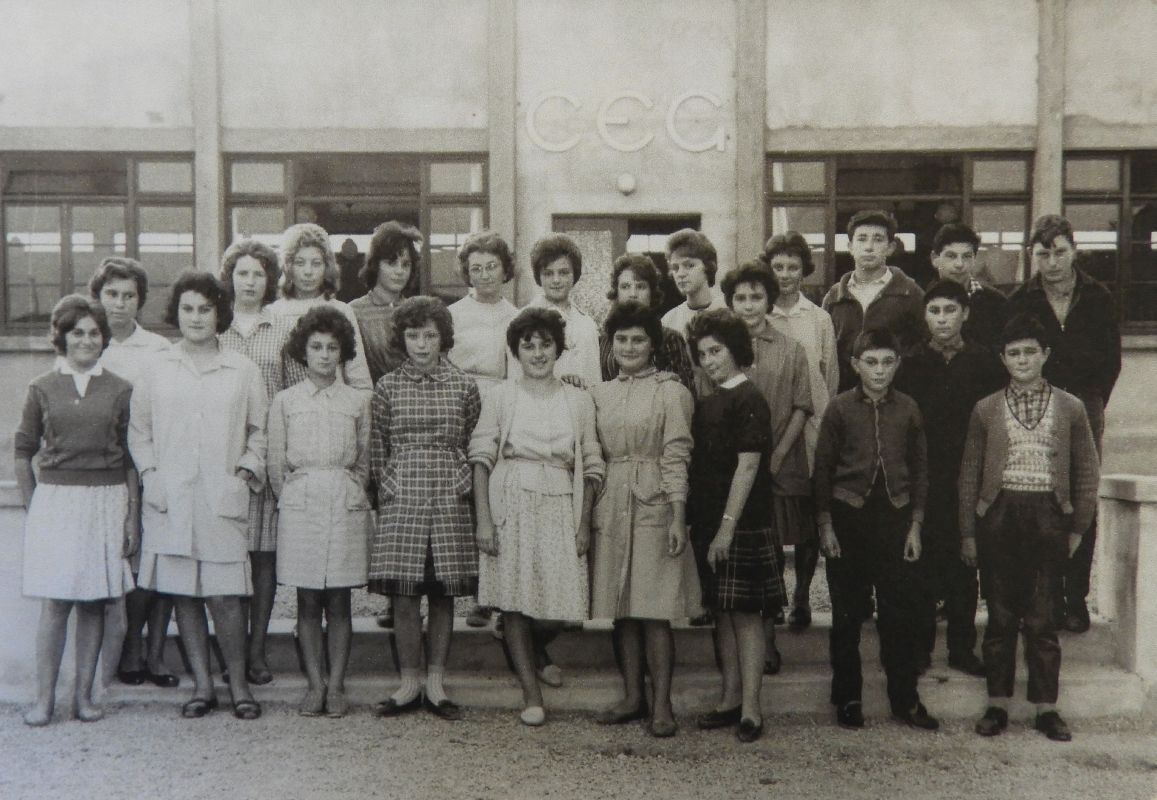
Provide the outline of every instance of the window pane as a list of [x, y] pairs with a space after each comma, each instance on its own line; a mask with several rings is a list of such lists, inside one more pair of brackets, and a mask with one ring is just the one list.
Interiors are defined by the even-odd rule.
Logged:
[[185, 161], [139, 161], [137, 165], [137, 186], [139, 191], [149, 193], [193, 193], [193, 163]]
[[951, 155], [868, 155], [840, 156], [837, 160], [837, 192], [842, 195], [855, 195], [876, 196], [895, 194], [959, 194], [962, 190], [962, 158]]
[[1131, 159], [1131, 188], [1134, 193], [1157, 193], [1157, 152], [1135, 153]]
[[463, 283], [457, 261], [457, 252], [469, 234], [482, 231], [484, 223], [484, 210], [480, 207], [430, 207], [430, 233], [428, 245], [429, 253], [430, 281], [433, 286], [452, 287], [462, 287]]
[[1125, 293], [1127, 320], [1157, 320], [1157, 200], [1141, 202], [1134, 206], [1129, 287]]
[[126, 252], [125, 207], [118, 205], [100, 206], [73, 206], [72, 213], [71, 247], [74, 285], [73, 290], [88, 295], [88, 281], [102, 260], [109, 256], [124, 256]]
[[230, 192], [238, 194], [283, 194], [285, 190], [285, 168], [283, 163], [278, 160], [268, 162], [233, 162], [230, 171]]
[[[138, 237], [139, 258], [149, 275], [149, 296], [140, 318], [147, 326], [160, 324], [170, 287], [181, 272], [195, 267], [193, 225], [193, 210], [191, 206], [139, 206], [138, 211]], [[216, 264], [205, 265], [215, 270]]]
[[1004, 288], [1009, 288], [1021, 282], [1024, 275], [1025, 251], [1025, 223], [1027, 211], [1024, 204], [987, 205], [973, 204], [973, 226], [981, 240], [981, 248], [978, 254], [977, 277], [981, 282]]
[[769, 209], [771, 235], [781, 234], [793, 230], [802, 234], [809, 246], [815, 267], [815, 271], [805, 279], [805, 284], [825, 285], [826, 281], [826, 208], [821, 206], [774, 206]]
[[1157, 321], [1157, 282], [1149, 283], [1131, 283], [1125, 295], [1125, 319], [1129, 321]]
[[283, 206], [235, 206], [230, 209], [230, 240], [234, 242], [242, 238], [251, 237], [274, 247], [279, 245], [282, 232], [287, 227], [285, 223], [285, 210]]
[[331, 155], [302, 157], [296, 160], [294, 174], [296, 194], [300, 196], [412, 196], [416, 199], [420, 191], [420, 160], [415, 156], [391, 155]]
[[456, 194], [479, 193], [484, 192], [483, 179], [483, 165], [479, 163], [457, 162], [430, 163], [430, 192], [437, 194]]
[[61, 214], [59, 206], [7, 206], [4, 210], [5, 217], [8, 318], [10, 322], [47, 322], [53, 306], [62, 294], [61, 286], [62, 252]]
[[1119, 189], [1120, 183], [1119, 159], [1098, 159], [1070, 158], [1065, 161], [1065, 170], [1064, 185], [1066, 190], [1081, 191], [1114, 191]]
[[972, 190], [977, 193], [1024, 192], [1028, 190], [1028, 164], [1024, 159], [1014, 160], [974, 160], [973, 165], [973, 179]]
[[1067, 203], [1063, 212], [1072, 224], [1078, 250], [1077, 264], [1096, 279], [1110, 285], [1117, 281], [1119, 206], [1115, 204], [1077, 204]]
[[774, 193], [801, 193], [824, 194], [826, 189], [826, 164], [821, 161], [806, 162], [792, 161], [775, 161], [770, 163], [769, 176], [769, 190]]
[[4, 190], [6, 194], [37, 196], [52, 195], [98, 195], [127, 196], [127, 161], [125, 156], [116, 154], [58, 153], [42, 153], [5, 157], [6, 176]]
[[[928, 285], [938, 277], [930, 261], [932, 242], [936, 232], [945, 224], [961, 220], [960, 201], [929, 200], [925, 201], [896, 201], [879, 203], [875, 206], [892, 213], [897, 223], [897, 231], [892, 254], [888, 257], [887, 264], [899, 267], [922, 287]], [[847, 225], [854, 214], [865, 208], [865, 203], [857, 201], [845, 201], [837, 204], [835, 247], [836, 278], [851, 270], [854, 266], [848, 247]]]

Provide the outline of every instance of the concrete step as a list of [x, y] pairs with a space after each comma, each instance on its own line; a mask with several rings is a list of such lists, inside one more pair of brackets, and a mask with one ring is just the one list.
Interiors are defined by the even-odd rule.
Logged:
[[[1136, 718], [1145, 713], [1146, 691], [1141, 678], [1115, 667], [1066, 662], [1062, 675], [1061, 710], [1070, 720], [1115, 717]], [[833, 711], [829, 705], [830, 671], [819, 665], [786, 665], [780, 675], [764, 677], [762, 698], [764, 714], [806, 714], [829, 718]], [[973, 720], [983, 712], [986, 697], [984, 679], [972, 678], [937, 664], [920, 681], [920, 695], [932, 714], [947, 720]], [[621, 684], [617, 673], [607, 669], [580, 669], [565, 667], [563, 688], [543, 688], [547, 710], [593, 712], [611, 705], [620, 698]], [[505, 672], [448, 672], [447, 691], [466, 708], [520, 709], [522, 694], [513, 676]], [[674, 674], [673, 703], [685, 726], [691, 724], [691, 716], [711, 708], [718, 698], [720, 683], [716, 670], [702, 667], [680, 667]], [[372, 704], [388, 696], [399, 685], [395, 674], [382, 671], [376, 675], [358, 674], [346, 682], [354, 714], [371, 713]], [[172, 705], [174, 710], [189, 697], [188, 679], [176, 690], [116, 685], [108, 690], [104, 701], [111, 705], [157, 703]], [[297, 705], [306, 688], [305, 679], [297, 672], [278, 673], [271, 684], [253, 688], [256, 698], [263, 703]], [[886, 718], [888, 714], [884, 675], [875, 663], [865, 662], [864, 687], [865, 714], [870, 718]], [[1011, 714], [1017, 719], [1030, 719], [1034, 709], [1025, 701], [1025, 678], [1021, 673]], [[229, 699], [227, 689], [218, 683], [218, 694], [223, 703]]]

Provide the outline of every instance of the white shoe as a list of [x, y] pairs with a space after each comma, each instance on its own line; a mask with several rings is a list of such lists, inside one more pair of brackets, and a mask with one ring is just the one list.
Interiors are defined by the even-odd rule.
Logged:
[[539, 679], [548, 686], [555, 688], [563, 686], [563, 675], [560, 667], [553, 663], [547, 665], [537, 672]]
[[543, 706], [529, 706], [520, 713], [520, 719], [522, 723], [528, 726], [535, 727], [542, 726], [545, 722], [545, 712]]

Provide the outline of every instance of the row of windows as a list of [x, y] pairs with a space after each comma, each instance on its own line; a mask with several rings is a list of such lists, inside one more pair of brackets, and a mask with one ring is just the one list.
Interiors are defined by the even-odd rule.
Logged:
[[[166, 289], [180, 272], [194, 264], [193, 166], [189, 156], [62, 153], [0, 155], [0, 218], [5, 244], [0, 270], [3, 288], [2, 325], [8, 329], [42, 325], [55, 301], [66, 292], [83, 289], [96, 265], [107, 255], [128, 255], [147, 264], [153, 288], [142, 318], [147, 325], [159, 324]], [[818, 270], [809, 278], [810, 292], [818, 294], [852, 267], [844, 231], [850, 215], [865, 207], [888, 208], [899, 220], [898, 249], [892, 261], [923, 284], [935, 277], [929, 259], [932, 237], [945, 222], [964, 221], [977, 230], [983, 243], [979, 265], [981, 279], [1007, 289], [1028, 277], [1024, 246], [1031, 219], [1032, 153], [918, 154], [769, 155], [766, 171], [767, 233], [800, 230], [812, 245]], [[489, 188], [485, 157], [393, 154], [233, 156], [225, 164], [226, 241], [250, 235], [276, 245], [284, 228], [294, 222], [315, 222], [328, 230], [342, 270], [343, 300], [364, 292], [356, 277], [375, 225], [395, 218], [419, 227], [427, 240], [421, 270], [423, 291], [452, 299], [463, 293], [455, 256], [466, 236], [486, 226]], [[1074, 153], [1065, 157], [1064, 212], [1074, 224], [1081, 266], [1113, 289], [1125, 321], [1157, 322], [1157, 151], [1132, 153]]]

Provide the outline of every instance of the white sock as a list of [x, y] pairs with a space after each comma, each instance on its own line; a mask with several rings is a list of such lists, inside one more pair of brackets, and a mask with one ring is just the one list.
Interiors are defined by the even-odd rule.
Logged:
[[1036, 706], [1036, 714], [1039, 716], [1050, 711], [1055, 712], [1058, 706], [1054, 703], [1038, 703]]
[[438, 667], [430, 666], [428, 669], [426, 683], [426, 694], [431, 703], [436, 705], [442, 701], [449, 699], [443, 687], [444, 667]]
[[412, 669], [401, 669], [401, 684], [396, 692], [392, 695], [392, 699], [401, 706], [408, 703], [418, 696], [421, 690], [420, 670]]

